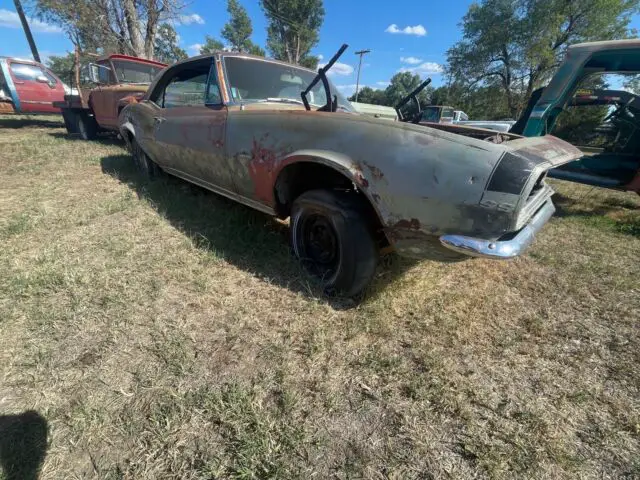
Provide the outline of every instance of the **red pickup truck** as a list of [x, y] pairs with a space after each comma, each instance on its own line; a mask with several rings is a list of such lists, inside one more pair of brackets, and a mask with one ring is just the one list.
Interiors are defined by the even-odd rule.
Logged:
[[72, 95], [67, 95], [60, 101], [55, 102], [54, 106], [58, 107], [62, 112], [68, 132], [72, 134], [78, 134], [85, 140], [95, 139], [99, 131], [118, 131], [118, 116], [124, 105], [142, 97], [157, 74], [164, 68], [166, 64], [150, 60], [118, 54], [112, 54], [96, 58], [95, 62], [84, 65], [81, 71], [81, 83], [79, 90]]
[[35, 61], [6, 57], [0, 57], [0, 113], [49, 114], [61, 114], [60, 108], [54, 107], [53, 102], [64, 100], [65, 94], [71, 93], [70, 89], [52, 72], [43, 65]]

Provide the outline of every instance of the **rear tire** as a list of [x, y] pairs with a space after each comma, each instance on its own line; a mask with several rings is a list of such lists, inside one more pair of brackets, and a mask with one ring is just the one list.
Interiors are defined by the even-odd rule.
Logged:
[[98, 125], [94, 117], [89, 115], [85, 112], [81, 112], [83, 113], [77, 114], [77, 118], [78, 132], [83, 140], [87, 140], [88, 141], [97, 139]]
[[149, 157], [142, 149], [135, 139], [131, 139], [131, 143], [132, 155], [138, 172], [145, 178], [150, 179], [156, 177], [160, 174], [161, 170]]
[[292, 206], [290, 228], [291, 243], [295, 254], [311, 273], [319, 277], [327, 294], [335, 294], [347, 297], [357, 296], [368, 286], [374, 275], [379, 256], [374, 238], [359, 197], [355, 194], [342, 193], [326, 190], [313, 190], [304, 193], [295, 200]]

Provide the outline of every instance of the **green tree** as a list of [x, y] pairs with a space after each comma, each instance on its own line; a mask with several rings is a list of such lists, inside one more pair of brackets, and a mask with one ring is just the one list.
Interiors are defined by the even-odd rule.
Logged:
[[[387, 105], [394, 106], [398, 104], [404, 97], [420, 85], [423, 81], [419, 75], [408, 72], [402, 72], [394, 75], [390, 81], [390, 85], [386, 88], [385, 93], [387, 101]], [[433, 92], [433, 88], [428, 86], [418, 94], [418, 99], [422, 107], [429, 105], [431, 93]], [[412, 108], [408, 104], [406, 108]]]
[[175, 30], [169, 23], [162, 23], [158, 29], [155, 45], [155, 56], [156, 60], [169, 64], [179, 61], [188, 57], [186, 51], [178, 46], [178, 38]]
[[227, 40], [232, 49], [241, 52], [246, 51], [251, 43], [250, 37], [253, 31], [250, 19], [245, 8], [241, 6], [237, 0], [228, 0], [227, 10], [230, 16], [230, 20], [224, 26], [221, 33], [222, 37]]
[[322, 0], [260, 0], [261, 6], [269, 23], [267, 30], [267, 47], [274, 58], [296, 64], [302, 65], [311, 68], [316, 68], [318, 58], [310, 56], [310, 51], [319, 42], [319, 30], [323, 22], [325, 13]]
[[[364, 86], [359, 90], [358, 95], [358, 102], [379, 105], [389, 105], [386, 95], [384, 90], [380, 90], [374, 89], [368, 86]], [[354, 92], [354, 95], [349, 98], [349, 101], [355, 101], [356, 96]]]
[[463, 38], [447, 52], [450, 73], [457, 82], [463, 83], [472, 88], [478, 85], [499, 87], [505, 96], [510, 116], [516, 118], [531, 92], [545, 83], [555, 71], [570, 44], [585, 41], [624, 38], [630, 35], [629, 25], [633, 14], [637, 12], [640, 0], [484, 0], [479, 3], [472, 4], [462, 22]]
[[51, 56], [47, 59], [46, 63], [48, 68], [52, 71], [61, 79], [66, 83], [70, 85], [70, 79], [72, 78], [74, 70], [74, 59], [75, 57], [73, 53], [70, 53], [64, 56]]
[[72, 2], [68, 0], [34, 0], [34, 11], [38, 17], [60, 26], [64, 29], [71, 41], [82, 49], [95, 52], [99, 49], [104, 52], [124, 53], [144, 58], [154, 58], [156, 35], [162, 19], [170, 19], [176, 16], [185, 5], [179, 0], [76, 0]]
[[208, 54], [224, 50], [224, 44], [218, 40], [213, 38], [206, 34], [205, 38], [205, 42], [200, 48], [200, 54]]

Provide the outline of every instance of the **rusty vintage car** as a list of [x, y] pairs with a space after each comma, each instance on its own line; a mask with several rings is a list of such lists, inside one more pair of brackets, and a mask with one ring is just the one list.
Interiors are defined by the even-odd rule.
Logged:
[[290, 237], [294, 253], [321, 279], [326, 288], [352, 297], [362, 291], [372, 279], [381, 249], [393, 249], [400, 254], [420, 259], [446, 253], [454, 255], [503, 259], [519, 256], [553, 214], [552, 189], [544, 182], [548, 169], [580, 157], [579, 150], [552, 136], [529, 138], [460, 126], [454, 133], [407, 123], [391, 122], [358, 114], [325, 75], [346, 45], [319, 73], [275, 60], [224, 52], [191, 58], [171, 66], [158, 76], [141, 101], [124, 108], [119, 119], [120, 129], [140, 170], [150, 176], [161, 170], [274, 216], [290, 220]]

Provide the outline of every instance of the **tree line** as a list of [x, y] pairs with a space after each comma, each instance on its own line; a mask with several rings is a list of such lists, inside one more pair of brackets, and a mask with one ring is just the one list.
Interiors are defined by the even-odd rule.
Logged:
[[[569, 46], [576, 43], [602, 40], [623, 39], [637, 36], [637, 31], [629, 27], [633, 15], [639, 12], [640, 0], [483, 0], [471, 5], [461, 22], [462, 38], [448, 50], [443, 86], [425, 91], [420, 99], [423, 104], [446, 104], [465, 111], [471, 118], [497, 120], [518, 118], [534, 90], [546, 85], [557, 69]], [[359, 92], [358, 101], [375, 104], [393, 106], [397, 100], [399, 91], [408, 92], [421, 81], [420, 77], [406, 72], [395, 75], [386, 89], [379, 91], [366, 86]]]
[[[61, 26], [73, 45], [78, 48], [82, 55], [89, 53], [119, 53], [171, 63], [187, 58], [187, 52], [180, 47], [175, 25], [183, 21], [185, 5], [178, 0], [74, 0], [34, 0], [34, 12], [40, 19]], [[260, 5], [268, 21], [266, 47], [273, 58], [316, 69], [319, 59], [310, 53], [319, 41], [319, 30], [324, 20], [325, 13], [322, 0], [260, 0]], [[226, 0], [229, 19], [220, 32], [220, 39], [207, 35], [200, 50], [201, 54], [227, 49], [263, 56], [267, 55], [265, 50], [251, 40], [253, 29], [250, 17], [238, 0]], [[68, 78], [69, 72], [73, 67], [74, 55], [70, 54], [64, 57], [50, 57], [49, 67], [63, 78]]]
[[[437, 88], [427, 88], [419, 97], [421, 104], [446, 104], [465, 111], [471, 118], [494, 119], [517, 119], [534, 90], [545, 85], [557, 69], [570, 45], [581, 42], [627, 38], [638, 35], [630, 26], [632, 16], [640, 11], [640, 0], [480, 0], [471, 5], [460, 23], [462, 38], [448, 49], [442, 85]], [[61, 26], [74, 44], [84, 52], [97, 51], [124, 53], [171, 63], [186, 57], [187, 53], [180, 47], [174, 26], [180, 19], [185, 5], [177, 0], [34, 0], [36, 13], [43, 19]], [[268, 21], [266, 49], [273, 58], [312, 68], [317, 68], [318, 58], [309, 53], [318, 43], [325, 12], [322, 0], [260, 0], [260, 5]], [[248, 13], [238, 0], [227, 0], [229, 19], [220, 32], [220, 39], [207, 35], [199, 53], [208, 53], [225, 48], [265, 56], [265, 50], [251, 40], [253, 29]], [[395, 74], [386, 89], [361, 88], [357, 101], [392, 106], [422, 81], [421, 76], [408, 72]], [[72, 62], [70, 57], [52, 57], [51, 65], [54, 70], [67, 69]]]

